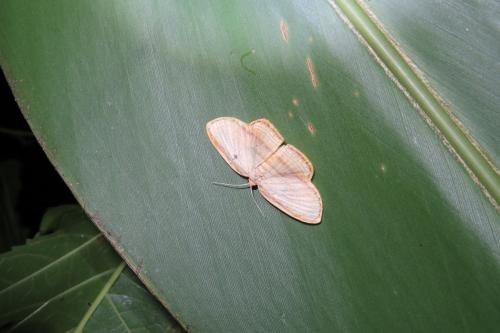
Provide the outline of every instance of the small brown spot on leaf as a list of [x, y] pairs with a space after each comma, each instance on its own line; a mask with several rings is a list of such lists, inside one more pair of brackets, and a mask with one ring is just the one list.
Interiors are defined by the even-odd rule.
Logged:
[[307, 124], [307, 128], [310, 133], [310, 134], [314, 136], [316, 132], [316, 130], [314, 126], [311, 122], [308, 122]]
[[316, 76], [311, 58], [309, 56], [306, 60], [306, 62], [310, 75], [313, 88], [316, 88], [318, 84], [318, 82], [316, 78]]
[[289, 118], [293, 118], [294, 116], [292, 112], [290, 111], [288, 111], [288, 114]]
[[360, 94], [358, 90], [356, 90], [353, 92], [353, 96], [357, 98], [358, 96], [359, 98]]
[[282, 39], [286, 42], [288, 42], [288, 26], [285, 20], [282, 19], [280, 22], [280, 29], [282, 37]]
[[380, 169], [384, 174], [386, 170], [386, 166], [383, 164], [381, 164]]
[[138, 264], [135, 268], [134, 271], [136, 275], [138, 275], [142, 272], [144, 264], [144, 259], [142, 258], [141, 257]]
[[299, 107], [299, 100], [295, 98], [292, 100], [293, 105], [297, 107], [298, 105]]

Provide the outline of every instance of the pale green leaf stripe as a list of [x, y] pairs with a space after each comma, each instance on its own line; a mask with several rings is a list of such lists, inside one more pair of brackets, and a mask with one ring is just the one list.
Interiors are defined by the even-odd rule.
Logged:
[[76, 328], [74, 332], [77, 333], [83, 332], [83, 330], [88, 321], [97, 308], [120, 275], [123, 270], [125, 266], [125, 262], [123, 260], [120, 265], [116, 269], [111, 276], [93, 302], [89, 308]]
[[41, 311], [47, 306], [52, 303], [56, 300], [61, 298], [77, 289], [82, 287], [110, 273], [111, 275], [112, 269], [105, 271], [89, 278], [66, 290], [49, 299], [40, 306], [26, 317], [14, 326], [8, 330], [8, 332], [15, 331], [19, 327], [32, 318]]
[[123, 317], [112, 300], [110, 300], [109, 295], [106, 294], [106, 299], [113, 311], [119, 319], [123, 326], [127, 331], [127, 332], [131, 332], [131, 331], [123, 318]]
[[60, 257], [55, 260], [42, 268], [19, 280], [0, 291], [0, 298], [5, 293], [32, 279], [60, 263], [62, 261], [69, 258], [73, 255], [77, 253], [101, 237], [102, 237], [102, 234], [98, 234], [79, 246]]
[[451, 117], [424, 82], [412, 69], [388, 38], [377, 26], [359, 4], [354, 0], [329, 0], [333, 6], [337, 5], [353, 27], [364, 39], [387, 68], [391, 71], [395, 78], [402, 87], [420, 107], [423, 112], [429, 117], [433, 124], [445, 138], [474, 175], [478, 178], [479, 184], [489, 193], [497, 207], [500, 202], [500, 178], [494, 167], [474, 144], [469, 140], [467, 136]]

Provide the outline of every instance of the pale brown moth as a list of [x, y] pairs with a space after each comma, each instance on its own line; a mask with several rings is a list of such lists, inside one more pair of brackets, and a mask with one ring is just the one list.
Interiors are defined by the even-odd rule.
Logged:
[[[293, 146], [288, 144], [283, 145], [284, 139], [268, 119], [259, 119], [248, 124], [236, 118], [228, 117], [221, 117], [208, 122], [206, 126], [209, 138], [216, 149], [233, 170], [242, 176], [248, 178], [248, 183], [232, 187], [252, 187], [257, 186], [261, 194], [273, 205], [290, 216], [300, 221], [310, 224], [319, 224], [322, 217], [322, 200], [319, 192], [311, 181], [314, 171], [313, 166], [306, 156]], [[233, 185], [217, 183], [221, 185]]]

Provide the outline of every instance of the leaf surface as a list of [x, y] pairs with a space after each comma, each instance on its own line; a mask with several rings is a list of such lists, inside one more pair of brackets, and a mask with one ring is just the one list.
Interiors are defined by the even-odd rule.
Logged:
[[[100, 2], [28, 1], [3, 1], [0, 6], [0, 48], [2, 64], [24, 113], [48, 155], [89, 214], [159, 300], [195, 331], [221, 332], [258, 331], [495, 331], [500, 322], [499, 219], [497, 211], [423, 118], [327, 1], [258, 1], [231, 3], [216, 0], [202, 4], [192, 1], [104, 1]], [[258, 197], [262, 217], [246, 191], [211, 186], [211, 182], [243, 183], [210, 145], [204, 124], [218, 116], [233, 116], [247, 122], [260, 118], [270, 119], [287, 141], [305, 153], [315, 166], [314, 182], [323, 197], [324, 209], [322, 224], [312, 227], [292, 220]], [[442, 94], [454, 104], [453, 95]]]
[[[119, 257], [87, 218], [78, 206], [62, 206], [48, 211], [43, 220], [40, 234], [26, 244], [15, 247], [12, 251], [0, 255], [0, 327], [8, 327], [10, 332], [42, 331], [47, 332], [66, 332], [78, 326], [85, 331], [94, 332], [98, 331], [129, 332], [135, 331], [154, 332], [170, 330], [177, 332], [181, 331], [178, 325], [164, 309], [156, 301], [129, 270], [124, 270]], [[97, 296], [104, 293], [104, 300]], [[110, 313], [109, 306], [115, 310]]]

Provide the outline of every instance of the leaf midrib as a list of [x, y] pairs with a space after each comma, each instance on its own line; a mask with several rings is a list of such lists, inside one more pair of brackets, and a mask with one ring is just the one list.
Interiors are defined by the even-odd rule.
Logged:
[[108, 280], [94, 300], [87, 311], [82, 318], [82, 319], [77, 326], [74, 331], [74, 333], [78, 333], [82, 332], [88, 322], [99, 305], [105, 297], [111, 288], [119, 277], [126, 265], [123, 260], [117, 267], [112, 274]]
[[84, 243], [63, 255], [47, 265], [38, 270], [37, 270], [25, 277], [19, 280], [2, 290], [0, 290], [0, 297], [5, 293], [14, 288], [18, 286], [32, 278], [33, 278], [47, 270], [56, 265], [62, 261], [70, 257], [74, 254], [77, 253], [84, 248], [91, 244], [99, 238], [102, 237], [102, 234], [98, 234]]
[[120, 313], [113, 302], [110, 298], [109, 295], [106, 295], [106, 299], [109, 303], [114, 312], [119, 319], [120, 321], [127, 331], [131, 333], [131, 331]]
[[37, 308], [27, 316], [16, 324], [16, 325], [9, 329], [9, 332], [13, 331], [19, 327], [39, 312], [43, 310], [47, 306], [51, 303], [60, 298], [70, 293], [79, 288], [83, 287], [88, 284], [104, 276], [112, 273], [115, 269], [109, 269], [86, 279], [71, 287], [52, 297], [44, 302], [40, 302], [36, 304]]
[[500, 179], [497, 169], [484, 153], [485, 151], [470, 134], [463, 131], [463, 127], [438, 98], [433, 90], [423, 78], [420, 73], [416, 73], [413, 69], [415, 65], [407, 61], [411, 61], [407, 56], [403, 56], [387, 33], [380, 29], [380, 24], [372, 20], [373, 15], [367, 13], [365, 4], [360, 5], [357, 0], [328, 0], [336, 10], [340, 10], [351, 25], [352, 29], [359, 35], [376, 56], [381, 65], [390, 71], [399, 86], [411, 101], [416, 103], [429, 119], [435, 128], [444, 138], [445, 144], [449, 143], [451, 150], [462, 163], [470, 175], [488, 197], [493, 205], [498, 209], [500, 201]]

